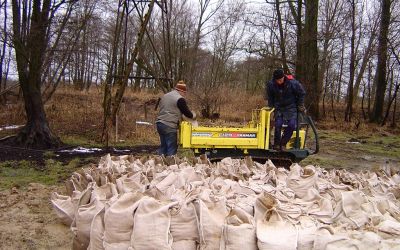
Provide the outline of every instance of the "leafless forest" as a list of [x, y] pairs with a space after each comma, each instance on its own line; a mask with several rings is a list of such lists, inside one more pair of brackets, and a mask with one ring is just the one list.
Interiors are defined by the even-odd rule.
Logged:
[[396, 127], [399, 121], [400, 35], [400, 0], [300, 0], [285, 1], [277, 0], [189, 0], [132, 1], [86, 0], [0, 0], [1, 35], [0, 40], [0, 104], [7, 105], [10, 101], [12, 91], [19, 89], [19, 99], [23, 100], [26, 117], [26, 125], [13, 140], [14, 144], [48, 149], [62, 143], [51, 130], [44, 106], [61, 87], [73, 87], [77, 93], [95, 87], [101, 89], [102, 124], [102, 140], [107, 143], [116, 123], [116, 119], [127, 89], [138, 93], [147, 91], [166, 92], [179, 80], [185, 80], [199, 105], [203, 118], [221, 112], [222, 101], [233, 89], [259, 96], [264, 92], [264, 84], [271, 76], [273, 70], [280, 67], [301, 81], [307, 92], [306, 104], [308, 111], [316, 120], [331, 119], [336, 121], [378, 124], [382, 126]]

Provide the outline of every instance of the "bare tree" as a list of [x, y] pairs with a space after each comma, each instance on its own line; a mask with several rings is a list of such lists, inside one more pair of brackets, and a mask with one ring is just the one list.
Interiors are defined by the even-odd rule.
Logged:
[[[213, 17], [217, 14], [224, 4], [224, 0], [219, 0], [212, 4], [211, 5], [211, 0], [200, 0], [199, 3], [200, 7], [199, 11], [197, 24], [195, 29], [194, 40], [194, 44], [192, 50], [192, 57], [190, 61], [190, 65], [189, 72], [195, 71], [198, 59], [199, 49], [200, 44], [203, 38], [208, 34], [215, 30], [215, 27], [213, 28], [206, 27], [207, 23], [211, 21]], [[197, 77], [196, 79], [197, 74], [189, 74], [189, 80], [195, 84], [197, 84]]]
[[[54, 37], [54, 41], [49, 49], [49, 52], [44, 63], [44, 71], [42, 81], [44, 83], [45, 87], [42, 93], [44, 103], [50, 100], [50, 99], [56, 90], [62, 78], [65, 74], [66, 69], [69, 65], [71, 73], [68, 77], [73, 79], [73, 83], [76, 84], [77, 79], [73, 77], [77, 67], [73, 67], [76, 62], [76, 54], [91, 54], [86, 47], [84, 52], [78, 48], [82, 35], [87, 36], [85, 30], [89, 30], [86, 27], [92, 18], [93, 12], [95, 8], [97, 1], [86, 0], [75, 4], [68, 4], [66, 7], [65, 13], [55, 31]], [[81, 72], [87, 72], [87, 67], [83, 64], [78, 66]], [[78, 9], [76, 16], [71, 15], [75, 9]], [[82, 9], [83, 13], [79, 13]]]
[[286, 39], [284, 34], [284, 30], [281, 13], [281, 9], [280, 0], [275, 0], [275, 2], [270, 2], [267, 0], [267, 3], [271, 3], [274, 4], [278, 24], [279, 34], [279, 43], [281, 54], [282, 63], [284, 71], [285, 72], [289, 73], [290, 71], [287, 63], [286, 46]]
[[113, 35], [112, 45], [110, 53], [111, 55], [108, 62], [107, 68], [107, 72], [104, 85], [103, 111], [103, 126], [102, 139], [106, 144], [107, 147], [109, 142], [110, 136], [110, 131], [112, 127], [112, 121], [110, 121], [111, 117], [112, 107], [112, 86], [116, 70], [118, 50], [118, 42], [121, 36], [122, 25], [125, 17], [125, 13], [124, 9], [128, 7], [125, 5], [123, 0], [119, 0], [118, 5], [117, 17], [115, 23], [115, 27]]
[[[118, 77], [115, 83], [116, 89], [115, 95], [112, 97], [111, 84], [109, 84], [113, 81], [109, 79], [106, 85], [106, 88], [104, 100], [104, 111], [103, 134], [103, 139], [105, 139], [107, 146], [108, 144], [110, 129], [116, 120], [116, 116], [119, 110], [122, 99], [131, 73], [133, 68], [134, 63], [137, 62], [137, 59], [142, 43], [151, 15], [155, 2], [156, 1], [152, 0], [148, 5], [148, 9], [146, 14], [143, 18], [134, 48], [130, 51], [130, 58], [123, 70], [123, 74], [122, 77]], [[119, 21], [121, 22], [120, 24], [117, 19], [117, 25], [121, 25], [123, 19], [123, 15]], [[120, 35], [120, 32], [116, 33]], [[116, 46], [116, 40], [114, 46]], [[111, 69], [110, 72], [114, 72]]]
[[350, 43], [351, 41], [350, 52], [350, 64], [349, 68], [350, 74], [347, 92], [347, 99], [345, 115], [345, 121], [350, 122], [351, 120], [352, 115], [353, 111], [353, 99], [354, 97], [353, 92], [354, 86], [355, 64], [355, 53], [356, 47], [355, 49], [356, 29], [356, 2], [355, 0], [351, 0], [350, 4], [351, 6], [351, 36]]
[[360, 84], [362, 80], [369, 61], [371, 60], [373, 53], [375, 49], [375, 43], [378, 25], [378, 19], [374, 19], [376, 20], [370, 20], [371, 23], [372, 21], [370, 35], [367, 45], [364, 50], [363, 53], [360, 69], [358, 71], [354, 86], [353, 100], [354, 99], [355, 100], [358, 95]]
[[334, 1], [326, 1], [323, 8], [323, 13], [321, 13], [323, 17], [322, 26], [322, 32], [323, 46], [320, 61], [321, 67], [320, 65], [319, 77], [320, 85], [323, 86], [323, 80], [325, 76], [325, 71], [328, 70], [327, 64], [329, 63], [327, 59], [332, 50], [331, 45], [332, 40], [336, 38], [340, 35], [340, 26], [344, 23], [344, 18], [339, 14], [342, 10], [343, 6], [343, 2], [340, 0], [336, 0]]
[[376, 70], [376, 87], [377, 85], [374, 101], [373, 111], [369, 121], [378, 123], [382, 121], [383, 110], [385, 95], [387, 84], [386, 77], [386, 73], [388, 42], [388, 37], [389, 27], [391, 15], [391, 0], [382, 0], [381, 9], [381, 14], [380, 27], [378, 41], [378, 64]]
[[54, 2], [49, 0], [39, 1], [41, 0], [20, 0], [12, 0], [13, 26], [13, 41], [16, 57], [18, 75], [24, 99], [27, 122], [24, 127], [14, 139], [14, 143], [28, 147], [43, 148], [50, 148], [59, 146], [61, 142], [51, 131], [47, 120], [44, 108], [40, 89], [42, 83], [43, 63], [46, 51], [49, 45], [49, 30], [51, 26], [51, 19], [59, 8], [63, 5], [65, 1]]
[[[7, 12], [7, 0], [5, 0], [0, 7], [0, 14], [1, 12], [1, 7], [3, 7], [4, 19], [2, 30], [2, 35], [1, 40], [2, 38], [2, 44], [0, 52], [0, 92], [6, 88], [6, 84], [7, 84], [6, 80], [6, 76], [3, 77], [3, 69], [4, 67], [5, 57], [7, 53], [7, 45], [8, 41], [7, 26], [8, 17]], [[6, 99], [2, 97], [4, 96], [0, 96], [0, 101]], [[3, 79], [4, 77], [4, 81], [3, 83]]]
[[[342, 37], [343, 37], [341, 30], [342, 25], [345, 21], [343, 8], [345, 3], [341, 0], [335, 0], [333, 1], [323, 1], [321, 4], [321, 29], [320, 34], [322, 42], [322, 47], [320, 56], [319, 79], [319, 86], [324, 86], [322, 101], [323, 106], [323, 113], [325, 116], [325, 99], [329, 93], [327, 92], [330, 91], [333, 102], [333, 95], [334, 97], [335, 87], [334, 89], [336, 79], [341, 78], [332, 75], [336, 73], [336, 66], [334, 62], [335, 58], [336, 51], [339, 52], [336, 47], [340, 44], [334, 42]], [[333, 107], [332, 108], [333, 103], [331, 102], [332, 111], [334, 115], [334, 119], [336, 119], [335, 114]]]
[[202, 65], [198, 62], [198, 66], [202, 67], [203, 74], [199, 76], [199, 82], [196, 91], [196, 95], [200, 102], [203, 116], [209, 118], [212, 113], [218, 112], [221, 102], [225, 98], [219, 92], [215, 91], [229, 81], [230, 71], [230, 59], [238, 49], [243, 36], [244, 31], [243, 26], [240, 26], [241, 18], [240, 18], [245, 10], [243, 2], [231, 2], [224, 6], [224, 9], [219, 12], [217, 16], [216, 23], [217, 27], [212, 34], [212, 54], [204, 59], [206, 63]]
[[306, 104], [311, 114], [314, 115], [315, 119], [319, 119], [319, 103], [322, 91], [322, 87], [318, 80], [318, 58], [317, 35], [318, 0], [306, 0], [305, 3], [306, 4], [304, 32], [302, 34], [301, 41], [302, 57], [303, 59], [301, 63], [302, 73], [299, 77], [301, 81], [305, 86], [307, 93]]

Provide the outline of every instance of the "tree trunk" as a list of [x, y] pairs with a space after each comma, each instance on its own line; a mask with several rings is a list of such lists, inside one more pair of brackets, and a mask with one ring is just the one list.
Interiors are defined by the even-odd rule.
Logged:
[[124, 8], [127, 6], [123, 5], [123, 0], [119, 0], [118, 10], [117, 15], [115, 30], [113, 36], [113, 43], [111, 53], [108, 63], [107, 72], [105, 81], [104, 86], [103, 109], [103, 121], [102, 140], [108, 148], [109, 143], [112, 125], [110, 118], [111, 117], [112, 103], [112, 93], [113, 75], [115, 74], [117, 61], [118, 49], [118, 42], [121, 36], [122, 23], [124, 19], [125, 12], [123, 8], [121, 12], [121, 7]]
[[364, 84], [362, 96], [361, 105], [361, 109], [364, 121], [365, 120], [366, 120], [367, 117], [364, 107], [365, 94], [366, 90], [366, 84]]
[[[4, 89], [6, 88], [6, 82], [5, 80], [3, 85], [3, 66], [6, 52], [7, 48], [7, 37], [8, 39], [7, 33], [4, 37], [4, 39], [2, 47], [0, 53], [0, 92]], [[6, 31], [7, 29], [7, 1], [8, 0], [4, 1], [4, 17], [3, 30]], [[5, 97], [1, 96], [0, 97], [0, 101], [1, 103], [5, 103]]]
[[336, 103], [339, 103], [341, 94], [342, 79], [343, 75], [344, 59], [344, 53], [345, 47], [344, 40], [342, 37], [342, 47], [341, 52], [340, 67], [338, 83], [337, 90]]
[[395, 87], [394, 93], [392, 98], [391, 98], [387, 107], [386, 113], [381, 124], [383, 127], [386, 123], [387, 119], [389, 115], [391, 106], [394, 100], [396, 99], [397, 95], [400, 85], [398, 82]]
[[334, 121], [336, 122], [336, 113], [334, 107], [334, 82], [332, 79], [331, 84], [331, 107]]
[[302, 82], [305, 86], [307, 93], [306, 103], [309, 111], [317, 121], [319, 118], [319, 103], [321, 95], [322, 86], [319, 85], [318, 76], [318, 58], [317, 35], [317, 28], [318, 6], [318, 0], [306, 0], [306, 8], [305, 23], [304, 32], [302, 38], [302, 43], [304, 50], [302, 67], [304, 68], [302, 77], [301, 75]]
[[379, 22], [374, 21], [373, 28], [371, 32], [371, 35], [369, 39], [368, 44], [364, 52], [364, 54], [362, 58], [362, 63], [355, 81], [354, 88], [353, 99], [356, 100], [359, 90], [362, 78], [364, 77], [364, 73], [367, 67], [367, 65], [371, 58], [371, 53], [374, 48], [374, 42], [376, 37], [377, 23]]
[[[19, 145], [32, 148], [38, 148], [42, 149], [51, 148], [59, 146], [61, 142], [57, 137], [52, 134], [47, 121], [40, 89], [41, 83], [41, 78], [44, 54], [48, 44], [46, 33], [49, 26], [49, 13], [51, 6], [51, 0], [44, 0], [41, 7], [39, 0], [33, 1], [32, 10], [30, 20], [30, 28], [26, 22], [21, 22], [21, 20], [27, 20], [28, 17], [24, 11], [22, 18], [20, 13], [21, 7], [17, 0], [12, 1], [13, 18], [14, 44], [17, 62], [17, 68], [21, 87], [23, 94], [27, 119], [26, 125], [18, 134], [15, 138], [14, 142]], [[27, 33], [27, 37], [23, 36], [22, 31]], [[29, 58], [25, 57], [29, 54]]]
[[349, 68], [350, 76], [348, 86], [346, 104], [345, 118], [344, 118], [346, 122], [350, 122], [351, 120], [352, 115], [353, 111], [353, 99], [354, 95], [353, 94], [355, 70], [355, 37], [356, 27], [355, 18], [356, 14], [355, 12], [356, 8], [356, 4], [354, 0], [351, 3], [352, 10], [351, 15], [351, 23], [352, 27], [351, 42], [350, 64], [350, 70]]
[[370, 120], [372, 122], [379, 123], [382, 119], [383, 109], [386, 89], [387, 85], [386, 78], [387, 51], [388, 47], [388, 36], [389, 28], [391, 13], [390, 9], [391, 7], [391, 0], [382, 0], [381, 17], [380, 28], [378, 41], [378, 62], [376, 72], [375, 82], [376, 86], [376, 91], [374, 103], [373, 110]]
[[394, 103], [393, 111], [392, 116], [392, 121], [390, 126], [393, 128], [397, 127], [396, 126], [396, 119], [397, 103], [397, 99], [399, 98], [395, 98]]
[[25, 108], [27, 116], [27, 122], [25, 126], [19, 133], [15, 139], [16, 144], [19, 145], [31, 148], [47, 149], [57, 147], [61, 145], [61, 141], [56, 137], [52, 133], [50, 129], [47, 121], [45, 112], [43, 107], [42, 98], [39, 86], [40, 86], [40, 79], [32, 79], [32, 78], [28, 81], [21, 81], [20, 80], [25, 104]]

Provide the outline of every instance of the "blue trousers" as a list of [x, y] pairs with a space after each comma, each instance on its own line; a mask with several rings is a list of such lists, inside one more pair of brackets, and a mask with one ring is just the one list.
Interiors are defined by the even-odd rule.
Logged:
[[[285, 146], [288, 142], [292, 136], [294, 131], [295, 131], [297, 123], [296, 119], [292, 119], [286, 120], [281, 116], [277, 116], [279, 117], [275, 117], [275, 125], [274, 142], [274, 146], [278, 146], [285, 147]], [[281, 135], [282, 127], [285, 123], [287, 126], [284, 130], [282, 137]]]
[[170, 127], [160, 122], [155, 123], [157, 127], [157, 131], [159, 135], [161, 144], [159, 149], [158, 151], [159, 155], [169, 156], [174, 155], [176, 155], [178, 146], [177, 143], [177, 129], [173, 128]]

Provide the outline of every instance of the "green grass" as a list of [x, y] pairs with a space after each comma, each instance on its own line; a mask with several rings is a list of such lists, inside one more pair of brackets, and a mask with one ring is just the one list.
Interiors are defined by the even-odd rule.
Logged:
[[313, 155], [308, 157], [302, 161], [300, 163], [301, 166], [311, 165], [318, 166], [326, 168], [343, 168], [344, 164], [345, 163], [341, 161], [336, 158], [334, 159], [332, 158], [322, 157], [318, 155]]
[[[321, 131], [320, 134], [321, 148], [322, 150], [345, 151], [351, 153], [355, 156], [362, 154], [369, 155], [376, 155], [389, 158], [400, 159], [400, 137], [395, 135], [391, 135], [371, 134], [364, 136], [357, 134], [345, 132], [337, 131]], [[357, 139], [362, 143], [356, 144], [346, 143], [351, 138]]]
[[15, 186], [21, 188], [25, 188], [28, 184], [33, 182], [48, 185], [53, 185], [62, 183], [65, 180], [70, 177], [72, 173], [79, 167], [80, 163], [80, 159], [74, 159], [70, 161], [67, 165], [63, 165], [59, 162], [51, 159], [47, 159], [44, 168], [39, 168], [34, 162], [26, 161], [9, 161], [0, 163], [0, 190], [9, 189]]
[[100, 147], [105, 146], [99, 142], [97, 142], [87, 138], [88, 137], [79, 136], [69, 135], [67, 136], [61, 136], [61, 138], [62, 142], [68, 145], [74, 146], [91, 147]]
[[46, 151], [43, 153], [43, 157], [47, 159], [55, 158], [56, 156], [56, 154], [52, 151]]

